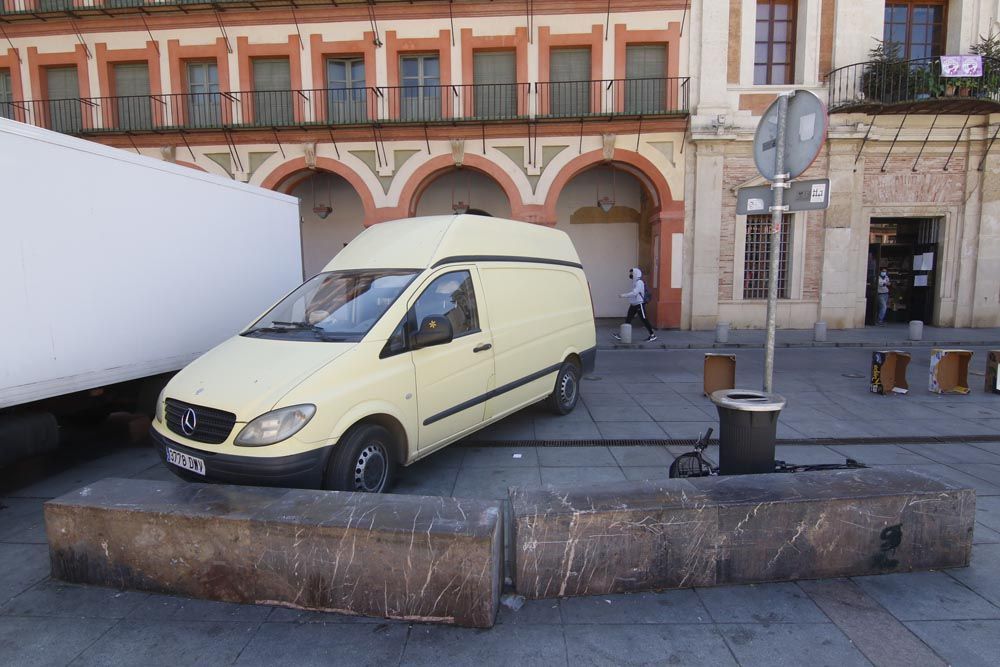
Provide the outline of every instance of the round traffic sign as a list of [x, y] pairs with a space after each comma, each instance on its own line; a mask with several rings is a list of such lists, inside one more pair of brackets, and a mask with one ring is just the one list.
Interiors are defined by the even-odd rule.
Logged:
[[[826, 138], [828, 123], [828, 115], [825, 105], [815, 94], [806, 90], [795, 90], [788, 98], [783, 172], [789, 174], [788, 179], [796, 179], [811, 165], [821, 150]], [[754, 159], [759, 173], [769, 181], [775, 180], [776, 153], [778, 128], [778, 106], [779, 100], [775, 100], [765, 112], [758, 126], [754, 140]]]

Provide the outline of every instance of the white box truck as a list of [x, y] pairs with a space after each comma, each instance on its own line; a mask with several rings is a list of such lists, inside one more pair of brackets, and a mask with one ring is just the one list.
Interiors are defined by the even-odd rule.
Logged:
[[[51, 443], [51, 428], [26, 414], [67, 403], [50, 399], [68, 396], [105, 403], [119, 384], [177, 370], [245, 326], [303, 280], [298, 202], [295, 198], [163, 161], [0, 118], [0, 457], [0, 464]], [[149, 395], [132, 384], [130, 393]], [[157, 389], [147, 398], [152, 407]]]

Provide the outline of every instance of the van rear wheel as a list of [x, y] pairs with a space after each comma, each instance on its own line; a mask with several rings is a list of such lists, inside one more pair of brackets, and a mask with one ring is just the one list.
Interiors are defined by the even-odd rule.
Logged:
[[365, 424], [350, 430], [336, 446], [328, 464], [324, 480], [324, 489], [333, 490], [378, 493], [386, 492], [392, 481], [396, 466], [392, 436], [388, 430], [381, 426], [373, 424]]
[[567, 361], [562, 364], [557, 376], [554, 390], [548, 401], [550, 409], [557, 414], [562, 415], [569, 414], [575, 407], [579, 399], [580, 389], [579, 390], [581, 370], [574, 362]]

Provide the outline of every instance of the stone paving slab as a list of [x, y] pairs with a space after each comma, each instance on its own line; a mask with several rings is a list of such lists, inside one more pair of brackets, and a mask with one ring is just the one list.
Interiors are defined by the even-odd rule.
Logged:
[[[901, 621], [992, 619], [1000, 619], [1000, 608], [989, 601], [945, 572], [917, 572], [905, 574], [893, 574], [853, 578], [866, 594], [874, 599]], [[977, 560], [979, 549], [975, 550], [973, 560]]]
[[609, 666], [614, 665], [684, 665], [710, 667], [724, 667], [738, 665], [718, 628], [708, 625], [671, 624], [667, 625], [617, 625], [603, 626], [599, 632], [588, 626], [567, 626], [564, 631], [567, 645], [569, 665], [580, 665]]
[[808, 581], [799, 582], [799, 586], [823, 612], [832, 621], [841, 629], [850, 640], [872, 663], [885, 667], [944, 667], [945, 662], [872, 598], [864, 594], [855, 583], [847, 579], [834, 580]]
[[996, 667], [1000, 653], [1000, 621], [923, 621], [907, 623], [908, 628], [951, 665], [966, 667]]
[[799, 667], [803, 665], [836, 665], [840, 667], [869, 667], [870, 663], [835, 624], [827, 622], [811, 624], [746, 624], [720, 625], [719, 629], [740, 665], [747, 667]]

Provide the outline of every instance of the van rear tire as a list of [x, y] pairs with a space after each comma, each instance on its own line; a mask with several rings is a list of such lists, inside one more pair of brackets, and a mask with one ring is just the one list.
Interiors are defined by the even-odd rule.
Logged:
[[566, 415], [573, 411], [579, 399], [581, 372], [579, 366], [570, 361], [566, 361], [560, 367], [553, 392], [548, 399], [548, 406], [555, 414]]
[[383, 427], [375, 424], [364, 424], [350, 430], [337, 444], [327, 466], [323, 487], [328, 490], [380, 493], [385, 492], [390, 487], [394, 477], [396, 464], [393, 438], [390, 432]]

